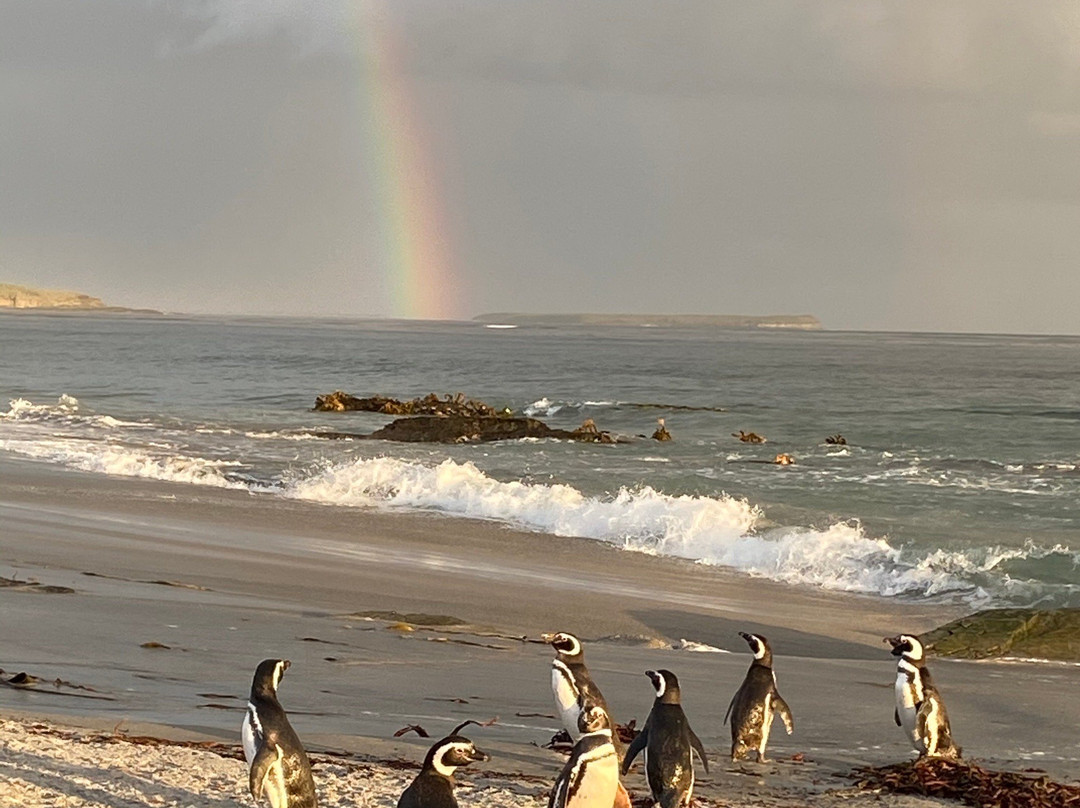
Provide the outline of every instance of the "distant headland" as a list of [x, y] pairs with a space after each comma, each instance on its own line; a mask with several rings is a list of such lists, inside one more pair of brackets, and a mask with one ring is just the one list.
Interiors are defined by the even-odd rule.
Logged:
[[767, 315], [763, 316], [739, 315], [638, 314], [536, 314], [499, 312], [478, 315], [473, 320], [487, 324], [550, 326], [606, 326], [699, 328], [768, 328], [810, 330], [821, 330], [822, 324], [814, 315]]
[[71, 291], [38, 289], [14, 284], [0, 283], [0, 314], [16, 311], [33, 310], [45, 312], [79, 313], [88, 312], [106, 313], [129, 312], [148, 314], [161, 314], [157, 311], [148, 309], [134, 309], [107, 305], [102, 299], [85, 294]]

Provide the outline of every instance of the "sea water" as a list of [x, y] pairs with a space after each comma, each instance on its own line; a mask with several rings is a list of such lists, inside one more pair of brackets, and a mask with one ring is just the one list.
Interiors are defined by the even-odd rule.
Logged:
[[[0, 317], [0, 454], [95, 474], [130, 476], [248, 490], [257, 496], [292, 498], [346, 507], [428, 511], [497, 521], [532, 531], [610, 542], [627, 550], [677, 556], [786, 582], [890, 597], [954, 599], [976, 606], [1021, 604], [1080, 605], [1080, 338], [1070, 337], [632, 328], [487, 328], [477, 323], [13, 314]], [[485, 444], [429, 445], [322, 439], [318, 431], [370, 432], [392, 419], [375, 413], [313, 413], [315, 395], [340, 389], [357, 395], [409, 396], [460, 392], [571, 429], [587, 418], [633, 442], [612, 446], [532, 439]], [[647, 439], [663, 416], [675, 440], [663, 443]], [[730, 434], [743, 429], [767, 436], [763, 445], [742, 444]], [[796, 457], [792, 467], [769, 463], [781, 451]], [[847, 437], [846, 447], [824, 442], [836, 432]]]

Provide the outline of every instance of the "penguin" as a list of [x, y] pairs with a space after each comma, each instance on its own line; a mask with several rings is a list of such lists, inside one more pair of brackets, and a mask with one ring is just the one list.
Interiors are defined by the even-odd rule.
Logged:
[[619, 757], [614, 742], [609, 718], [603, 708], [597, 705], [583, 706], [579, 714], [578, 725], [579, 737], [551, 792], [548, 808], [611, 808], [619, 791]]
[[552, 663], [552, 677], [551, 682], [557, 710], [563, 727], [575, 743], [580, 738], [579, 719], [583, 705], [596, 706], [603, 711], [607, 729], [612, 730], [617, 749], [621, 747], [614, 733], [615, 728], [606, 700], [587, 669], [580, 640], [572, 634], [560, 632], [553, 634], [544, 634], [540, 637], [554, 648], [556, 655]]
[[751, 749], [756, 751], [758, 763], [766, 762], [765, 752], [773, 719], [778, 713], [782, 719], [789, 735], [793, 732], [794, 724], [790, 709], [777, 690], [776, 678], [772, 666], [772, 654], [767, 638], [739, 631], [740, 636], [746, 641], [754, 655], [754, 659], [740, 687], [734, 695], [728, 707], [724, 722], [731, 720], [731, 762], [744, 758]]
[[292, 727], [277, 697], [277, 688], [284, 673], [291, 664], [289, 660], [267, 659], [259, 664], [254, 674], [246, 713], [241, 728], [243, 751], [249, 770], [249, 789], [258, 804], [267, 801], [272, 808], [316, 808], [317, 803], [310, 762], [302, 744]]
[[961, 748], [955, 744], [944, 702], [933, 682], [924, 661], [924, 648], [918, 636], [901, 634], [884, 640], [892, 646], [891, 654], [898, 657], [895, 690], [896, 706], [894, 712], [894, 721], [910, 738], [920, 757], [941, 757], [955, 759], [961, 757]]
[[401, 795], [396, 808], [457, 808], [458, 804], [454, 795], [454, 773], [457, 768], [490, 759], [489, 755], [477, 749], [469, 739], [457, 734], [465, 724], [457, 727], [446, 737], [434, 744], [427, 753], [421, 771]]
[[693, 752], [697, 753], [707, 773], [708, 762], [701, 742], [691, 728], [680, 703], [680, 689], [677, 677], [669, 670], [651, 671], [645, 672], [652, 682], [656, 695], [652, 708], [642, 730], [630, 744], [622, 765], [622, 774], [626, 774], [632, 762], [638, 753], [645, 749], [646, 773], [653, 799], [662, 808], [677, 808], [690, 805], [694, 785]]

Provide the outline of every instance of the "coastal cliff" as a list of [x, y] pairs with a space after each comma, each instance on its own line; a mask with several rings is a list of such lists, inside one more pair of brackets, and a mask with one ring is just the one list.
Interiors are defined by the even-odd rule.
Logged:
[[137, 309], [107, 305], [102, 299], [74, 291], [38, 289], [9, 283], [0, 283], [0, 314], [18, 311], [38, 311], [54, 313], [127, 313], [160, 315], [160, 311], [149, 309]]
[[0, 309], [102, 309], [107, 307], [101, 299], [84, 294], [70, 291], [36, 289], [14, 284], [0, 283]]
[[676, 314], [607, 314], [589, 313], [567, 314], [500, 313], [479, 314], [474, 320], [486, 324], [549, 326], [601, 326], [699, 328], [772, 328], [807, 330], [821, 330], [822, 324], [814, 315], [698, 315]]

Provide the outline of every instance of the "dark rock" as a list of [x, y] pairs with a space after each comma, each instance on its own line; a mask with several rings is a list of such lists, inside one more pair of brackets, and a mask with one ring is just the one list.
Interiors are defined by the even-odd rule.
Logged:
[[560, 434], [563, 430], [553, 430], [541, 421], [532, 418], [472, 417], [454, 415], [450, 416], [420, 416], [398, 419], [364, 437], [371, 439], [413, 442], [450, 443], [485, 442], [526, 438], [566, 437], [570, 433]]
[[338, 391], [329, 394], [317, 396], [314, 410], [339, 412], [350, 411], [361, 411], [381, 413], [393, 415], [482, 416], [508, 415], [508, 410], [499, 411], [482, 401], [467, 398], [461, 393], [452, 396], [448, 394], [441, 398], [434, 393], [408, 400], [402, 400], [381, 396], [362, 398]]
[[1045, 609], [988, 609], [954, 621], [921, 636], [927, 650], [939, 656], [973, 659], [1004, 657], [1034, 658], [1067, 661], [1080, 661], [1080, 608]]
[[316, 436], [330, 439], [387, 440], [404, 442], [457, 443], [487, 442], [528, 438], [551, 438], [593, 443], [620, 443], [626, 441], [596, 427], [590, 420], [574, 431], [552, 428], [537, 419], [525, 417], [479, 416], [474, 417], [451, 415], [447, 416], [418, 416], [398, 419], [370, 434], [339, 432], [312, 432]]

